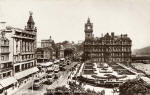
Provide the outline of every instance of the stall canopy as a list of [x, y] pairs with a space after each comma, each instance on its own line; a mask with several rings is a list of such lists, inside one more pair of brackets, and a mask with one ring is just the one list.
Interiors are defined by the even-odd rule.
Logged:
[[17, 80], [27, 76], [36, 72], [40, 70], [36, 67], [34, 67], [29, 69], [28, 69], [15, 74], [16, 75], [14, 75]]
[[0, 80], [0, 85], [1, 83], [2, 87], [6, 87], [12, 84], [17, 82], [17, 81], [14, 77], [10, 77], [8, 78], [7, 78]]

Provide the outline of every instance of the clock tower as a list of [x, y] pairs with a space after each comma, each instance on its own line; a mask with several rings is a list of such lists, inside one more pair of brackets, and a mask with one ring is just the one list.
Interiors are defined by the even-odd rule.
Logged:
[[88, 18], [87, 23], [85, 25], [85, 31], [84, 29], [85, 35], [85, 39], [92, 39], [93, 37], [93, 23], [90, 22], [90, 18]]

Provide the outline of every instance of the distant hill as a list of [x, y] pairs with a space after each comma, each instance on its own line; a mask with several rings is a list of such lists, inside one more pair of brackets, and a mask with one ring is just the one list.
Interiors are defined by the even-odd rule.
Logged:
[[140, 55], [150, 55], [150, 46], [145, 47], [140, 49], [137, 49], [133, 50], [133, 54]]

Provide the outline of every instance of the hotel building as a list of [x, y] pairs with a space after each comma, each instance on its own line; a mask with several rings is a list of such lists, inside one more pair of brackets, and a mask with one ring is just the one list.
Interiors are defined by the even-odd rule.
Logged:
[[94, 37], [93, 34], [93, 23], [91, 23], [89, 18], [88, 17], [87, 23], [85, 25], [85, 31], [84, 29], [85, 34], [84, 49], [84, 60], [89, 60], [93, 62], [111, 62], [128, 63], [126, 62], [130, 63], [131, 61], [131, 49], [132, 43], [131, 39], [127, 36], [127, 34], [116, 36], [113, 32], [110, 34], [108, 33], [103, 36], [98, 38], [99, 37]]

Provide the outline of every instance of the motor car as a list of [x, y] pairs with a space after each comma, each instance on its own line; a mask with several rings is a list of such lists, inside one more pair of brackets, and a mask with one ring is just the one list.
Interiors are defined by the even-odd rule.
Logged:
[[67, 60], [66, 62], [68, 66], [69, 65], [71, 64], [71, 60]]
[[43, 82], [41, 78], [36, 78], [35, 80], [34, 78], [33, 89], [38, 89], [42, 86], [44, 85], [42, 84]]
[[54, 79], [58, 79], [59, 77], [59, 70], [54, 70]]
[[54, 79], [54, 73], [51, 73], [47, 75], [47, 83], [49, 84], [53, 83]]

